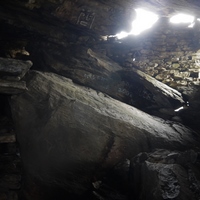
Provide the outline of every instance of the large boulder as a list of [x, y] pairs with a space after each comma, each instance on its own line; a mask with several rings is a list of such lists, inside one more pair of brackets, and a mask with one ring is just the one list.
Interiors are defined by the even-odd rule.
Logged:
[[27, 84], [28, 90], [20, 95], [13, 96], [10, 103], [14, 122], [16, 127], [17, 139], [20, 145], [20, 149], [25, 171], [29, 175], [44, 184], [57, 186], [65, 189], [73, 193], [81, 193], [89, 188], [92, 181], [97, 179], [105, 171], [111, 168], [125, 158], [130, 158], [142, 151], [150, 151], [154, 148], [163, 148], [184, 150], [190, 148], [196, 148], [199, 144], [199, 138], [196, 133], [180, 124], [151, 116], [135, 108], [113, 99], [104, 94], [85, 87], [74, 84], [71, 80], [52, 73], [44, 73], [35, 71], [31, 71], [27, 78]]
[[185, 104], [181, 93], [141, 71], [133, 67], [126, 68], [121, 66], [116, 62], [112, 60], [102, 53], [90, 48], [84, 48], [79, 45], [74, 45], [67, 48], [56, 47], [52, 43], [40, 42], [36, 49], [40, 49], [33, 53], [34, 60], [41, 60], [44, 62], [35, 63], [36, 67], [38, 64], [38, 69], [44, 68], [42, 69], [50, 70], [56, 73], [71, 79], [75, 82], [102, 92], [118, 100], [133, 106], [150, 114], [166, 119], [170, 119], [177, 114], [173, 111]]

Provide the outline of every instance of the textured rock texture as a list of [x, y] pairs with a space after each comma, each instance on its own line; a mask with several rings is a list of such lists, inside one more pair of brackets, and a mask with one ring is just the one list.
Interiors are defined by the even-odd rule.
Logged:
[[53, 49], [52, 45], [47, 47], [45, 44], [45, 51], [39, 52], [34, 56], [38, 57], [42, 57], [46, 65], [56, 73], [69, 78], [76, 82], [107, 94], [116, 99], [138, 108], [148, 113], [164, 117], [169, 118], [175, 115], [174, 110], [184, 104], [183, 96], [177, 90], [173, 89], [141, 71], [134, 68], [124, 68], [106, 56], [91, 49], [83, 48], [75, 49], [73, 55], [68, 55], [64, 59], [59, 48]]
[[6, 58], [0, 58], [0, 93], [11, 94], [17, 94], [22, 92], [27, 89], [25, 81], [20, 81], [29, 70], [31, 68], [32, 64], [30, 61], [24, 61]]
[[200, 115], [199, 111], [200, 107], [200, 101], [199, 103], [200, 95], [200, 91], [199, 87], [193, 87], [192, 89], [192, 93], [189, 93], [188, 95], [188, 99], [190, 103], [190, 106], [185, 109], [179, 114], [183, 120], [183, 123], [187, 125], [188, 126], [193, 127], [194, 130], [198, 131], [199, 134], [200, 130], [200, 125], [199, 123]]
[[0, 58], [0, 75], [1, 79], [14, 80], [18, 81], [22, 79], [24, 76], [30, 69], [32, 65], [31, 61], [25, 61], [6, 58]]
[[[152, 6], [152, 2], [140, 1], [125, 1], [121, 2], [105, 1], [83, 1], [75, 2], [67, 0], [65, 1], [15, 1], [1, 2], [0, 13], [2, 30], [1, 34], [2, 40], [0, 41], [2, 48], [0, 51], [0, 56], [23, 59], [30, 59], [34, 64], [33, 68], [38, 70], [51, 71], [72, 79], [78, 83], [105, 93], [117, 99], [140, 109], [151, 114], [156, 115], [165, 119], [171, 119], [177, 114], [173, 111], [181, 106], [177, 102], [155, 97], [143, 84], [139, 84], [130, 77], [127, 82], [127, 76], [123, 77], [121, 73], [114, 73], [120, 67], [126, 70], [134, 68], [143, 72], [163, 83], [185, 94], [188, 87], [195, 85], [199, 87], [199, 49], [198, 45], [199, 37], [199, 22], [196, 22], [194, 29], [190, 29], [185, 25], [173, 25], [169, 23], [168, 17], [179, 10], [184, 9], [184, 4], [189, 4], [185, 0], [177, 3], [157, 1]], [[129, 25], [134, 18], [135, 13], [131, 11], [139, 5], [144, 5], [156, 10], [160, 17], [159, 21], [152, 29], [145, 32], [140, 36], [131, 36], [122, 40], [116, 40], [112, 38], [105, 39], [107, 35], [115, 34], [122, 30], [126, 30], [124, 26]], [[195, 0], [189, 8], [196, 13], [195, 7], [199, 4]], [[183, 96], [185, 101], [188, 101], [188, 97]], [[19, 86], [24, 90], [25, 84]], [[17, 18], [13, 13], [17, 10]], [[110, 71], [113, 66], [114, 70]], [[169, 9], [170, 5], [173, 9]]]
[[17, 138], [19, 142], [25, 171], [31, 176], [47, 185], [58, 186], [74, 193], [81, 193], [89, 188], [92, 179], [101, 175], [101, 172], [109, 169], [126, 157], [131, 157], [142, 151], [150, 151], [154, 148], [181, 149], [196, 148], [199, 144], [197, 134], [189, 129], [180, 124], [153, 117], [132, 107], [111, 98], [103, 94], [87, 88], [76, 85], [70, 80], [54, 74], [32, 71], [28, 77], [27, 85], [28, 89], [25, 93], [12, 97], [11, 102], [11, 108], [17, 133]]
[[195, 85], [199, 85], [199, 72], [200, 68], [199, 63], [199, 23], [196, 23], [195, 27], [191, 29], [186, 26], [188, 25], [178, 25], [170, 24], [168, 19], [164, 18], [160, 18], [158, 23], [150, 30], [140, 36], [134, 37], [131, 36], [122, 40], [121, 44], [105, 45], [99, 45], [98, 48], [105, 48], [108, 56], [125, 67], [135, 67], [162, 82], [174, 88], [179, 89], [185, 86]]
[[20, 199], [21, 179], [22, 181], [21, 174], [22, 173], [21, 166], [21, 161], [18, 153], [18, 156], [17, 154], [18, 150], [18, 146], [16, 142], [16, 139], [14, 131], [14, 126], [10, 115], [8, 115], [8, 106], [7, 99], [4, 95], [0, 95], [0, 199], [3, 200], [15, 200]]
[[[0, 13], [3, 39], [0, 41], [3, 48], [0, 53], [12, 57], [30, 55], [25, 49], [26, 45], [31, 50], [31, 54], [35, 51], [44, 51], [48, 55], [49, 42], [53, 43], [54, 49], [64, 47], [63, 53], [58, 53], [63, 57], [67, 57], [74, 53], [74, 44], [79, 48], [82, 46], [93, 47], [95, 46], [101, 51], [124, 67], [136, 67], [146, 73], [176, 89], [186, 86], [193, 85], [199, 85], [199, 33], [199, 23], [197, 20], [194, 28], [187, 28], [188, 25], [173, 25], [169, 23], [169, 17], [179, 11], [184, 12], [186, 7], [188, 12], [199, 17], [198, 7], [199, 3], [195, 1], [190, 2], [186, 1], [173, 2], [155, 1], [122, 1], [102, 1], [92, 0], [94, 1], [83, 0], [74, 2], [70, 0], [60, 1], [45, 1], [41, 0], [31, 1], [11, 1], [1, 2]], [[139, 6], [143, 6], [157, 12], [161, 18], [157, 24], [151, 30], [147, 31], [141, 36], [133, 37], [123, 40], [116, 44], [110, 41], [106, 43], [103, 39], [108, 35], [113, 35], [121, 31], [131, 27], [131, 23], [135, 16], [134, 9]], [[42, 65], [43, 58], [35, 58], [32, 54], [31, 56], [35, 65]], [[46, 44], [46, 46], [36, 45], [42, 41]], [[12, 14], [17, 10], [17, 18]], [[74, 60], [69, 65], [74, 65]]]
[[135, 198], [137, 195], [137, 199], [152, 199], [156, 200], [167, 199], [187, 200], [188, 199], [195, 200], [199, 198], [200, 194], [200, 176], [198, 168], [200, 163], [199, 160], [199, 154], [192, 150], [187, 151], [183, 152], [173, 151], [169, 151], [160, 149], [150, 153], [141, 153], [137, 156], [131, 161], [131, 176], [133, 181], [132, 184], [134, 196]]
[[[200, 18], [199, 4], [197, 0], [189, 1], [185, 0], [175, 1], [167, 0], [66, 0], [8, 0], [0, 2], [0, 24], [1, 28], [0, 37], [0, 65], [0, 94], [0, 107], [9, 109], [3, 99], [11, 94], [23, 93], [12, 98], [11, 103], [14, 121], [23, 161], [23, 175], [22, 180], [17, 167], [19, 153], [17, 152], [14, 133], [11, 129], [2, 126], [4, 117], [0, 115], [0, 149], [3, 155], [0, 156], [0, 187], [0, 199], [16, 200], [18, 191], [21, 187], [21, 180], [25, 199], [30, 200], [81, 199], [100, 200], [155, 199], [199, 199], [199, 156], [198, 151], [199, 143], [198, 135], [181, 124], [156, 118], [127, 105], [131, 105], [150, 114], [179, 121], [193, 128], [199, 133], [199, 102], [200, 54], [199, 50], [200, 32], [200, 23], [196, 20], [195, 26], [190, 29], [185, 24], [177, 25], [169, 24], [169, 17], [179, 12], [185, 12]], [[159, 21], [150, 29], [139, 36], [130, 36], [120, 40], [114, 37], [108, 37], [123, 31], [130, 31], [131, 24], [135, 17], [134, 9], [141, 7], [156, 12], [160, 17]], [[32, 60], [34, 70], [57, 73], [63, 77], [51, 73], [31, 72], [28, 76], [24, 77], [30, 68], [31, 62], [25, 60]], [[168, 149], [151, 153], [155, 147]], [[178, 112], [173, 111], [181, 106], [185, 108]], [[131, 157], [141, 152], [148, 152], [139, 154], [135, 159]]]

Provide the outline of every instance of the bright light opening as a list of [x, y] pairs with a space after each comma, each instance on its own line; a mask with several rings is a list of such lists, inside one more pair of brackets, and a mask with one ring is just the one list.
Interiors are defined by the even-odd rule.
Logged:
[[193, 28], [195, 24], [195, 22], [191, 23], [188, 27], [189, 28]]
[[121, 39], [128, 36], [130, 33], [128, 33], [123, 31], [118, 34], [116, 34], [117, 38], [120, 39]]
[[179, 112], [179, 111], [184, 109], [185, 108], [190, 106], [189, 102], [187, 101], [185, 104], [185, 106], [182, 106], [174, 110], [175, 112]]
[[149, 11], [147, 11], [143, 9], [135, 9], [136, 13], [136, 18], [132, 23], [132, 29], [129, 33], [125, 32], [122, 32], [118, 34], [116, 34], [116, 36], [118, 39], [122, 39], [122, 38], [126, 37], [131, 34], [136, 35], [138, 35], [145, 30], [146, 30], [152, 27], [154, 23], [158, 20], [158, 15], [155, 14]]
[[170, 18], [170, 22], [173, 23], [177, 23], [175, 24], [182, 23], [191, 23], [192, 24], [193, 23], [195, 18], [193, 18], [195, 17], [190, 15], [184, 14], [178, 14]]
[[178, 112], [181, 110], [185, 108], [182, 106], [181, 107], [173, 111]]
[[136, 13], [137, 15], [136, 20], [134, 20], [132, 24], [132, 28], [131, 33], [134, 35], [138, 35], [145, 30], [146, 30], [152, 27], [154, 23], [158, 20], [158, 15], [155, 14], [149, 11], [148, 11], [141, 9], [136, 9]]

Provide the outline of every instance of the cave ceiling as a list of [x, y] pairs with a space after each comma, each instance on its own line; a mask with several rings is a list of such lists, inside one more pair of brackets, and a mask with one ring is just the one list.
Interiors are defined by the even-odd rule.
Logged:
[[[101, 35], [112, 34], [116, 34], [117, 31], [125, 30], [129, 29], [130, 25], [133, 20], [135, 16], [134, 9], [140, 7], [153, 11], [161, 17], [169, 17], [178, 12], [184, 12], [198, 17], [200, 14], [199, 8], [200, 4], [197, 0], [190, 1], [184, 0], [179, 1], [151, 0], [147, 1], [131, 0], [122, 1], [116, 0], [107, 0], [109, 1], [101, 0], [81, 0], [77, 1], [67, 0], [31, 0], [27, 1], [19, 0], [12, 1], [8, 0], [8, 1], [1, 2], [1, 20], [6, 20], [10, 23], [14, 22], [19, 25], [24, 25], [31, 29], [35, 29], [36, 23], [44, 24], [49, 24], [61, 27], [66, 27], [68, 23], [72, 25], [72, 24], [83, 28], [90, 29]], [[30, 24], [29, 20], [30, 16], [35, 23]], [[46, 27], [41, 27], [41, 31]], [[87, 17], [86, 21], [83, 20]]]
[[[156, 90], [154, 85], [159, 86], [158, 82], [149, 85], [148, 81], [153, 77], [157, 80], [183, 93], [187, 98], [183, 99], [187, 101], [191, 98], [187, 95], [193, 93], [194, 89], [190, 90], [190, 85], [195, 86], [199, 85], [200, 56], [199, 33], [199, 23], [193, 28], [189, 29], [186, 25], [177, 26], [169, 24], [169, 18], [175, 14], [180, 12], [192, 15], [197, 18], [200, 17], [200, 3], [196, 0], [191, 1], [185, 0], [178, 1], [154, 0], [145, 1], [131, 0], [122, 1], [118, 0], [25, 0], [9, 0], [0, 2], [0, 26], [1, 24], [0, 43], [1, 47], [0, 52], [1, 57], [27, 60], [31, 60], [33, 64], [32, 69], [43, 71], [50, 71], [61, 75], [71, 79], [75, 82], [105, 93], [114, 98], [148, 112], [154, 108], [153, 115], [155, 110], [164, 109], [164, 113], [168, 112], [167, 116], [171, 115], [171, 110], [175, 110], [179, 105], [163, 100], [163, 95], [170, 93], [170, 99], [173, 89], [167, 89], [161, 84]], [[130, 31], [131, 25], [136, 16], [135, 8], [143, 8], [155, 12], [161, 19], [153, 29], [148, 31], [140, 36], [129, 37], [119, 41], [112, 40], [113, 38], [108, 39], [110, 35], [114, 35], [122, 31]], [[174, 92], [175, 102], [177, 102], [177, 93], [178, 95], [178, 103], [183, 102], [179, 98], [181, 94]], [[123, 69], [135, 68], [130, 73]], [[133, 71], [138, 69], [144, 71], [135, 73]], [[158, 94], [161, 90], [162, 95]]]

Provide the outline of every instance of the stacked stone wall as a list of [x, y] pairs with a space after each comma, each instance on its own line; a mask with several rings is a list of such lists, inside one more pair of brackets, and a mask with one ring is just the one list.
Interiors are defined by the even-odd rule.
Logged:
[[122, 40], [121, 46], [122, 45], [126, 44], [128, 48], [125, 51], [124, 48], [118, 48], [115, 50], [112, 49], [112, 54], [107, 55], [116, 61], [121, 63], [125, 67], [135, 67], [150, 75], [160, 81], [174, 88], [178, 88], [182, 86], [199, 85], [200, 65], [200, 24], [196, 24], [193, 28], [188, 28], [187, 25], [173, 25], [166, 22], [161, 22], [150, 30], [140, 36], [135, 36]]

